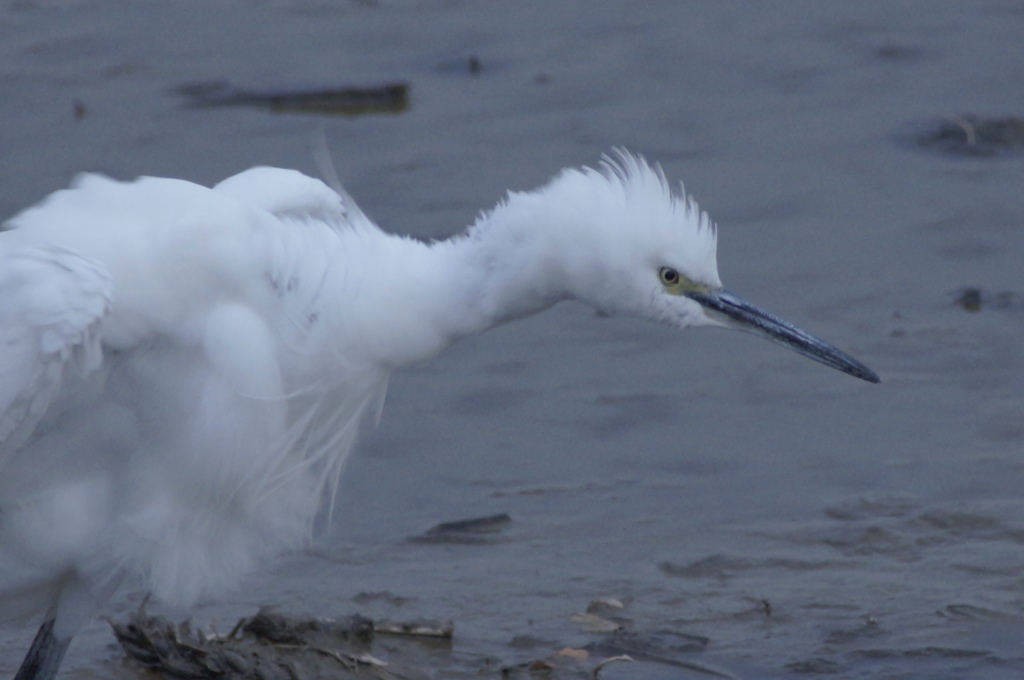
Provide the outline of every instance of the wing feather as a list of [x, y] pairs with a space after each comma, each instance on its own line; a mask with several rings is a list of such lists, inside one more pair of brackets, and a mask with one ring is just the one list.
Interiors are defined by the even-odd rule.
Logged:
[[16, 446], [29, 436], [60, 390], [69, 368], [86, 374], [101, 364], [100, 323], [111, 307], [112, 287], [109, 273], [97, 262], [56, 246], [26, 243], [14, 231], [0, 234], [0, 443], [5, 447]]
[[339, 187], [333, 189], [320, 180], [309, 177], [297, 171], [270, 167], [254, 167], [226, 179], [214, 186], [214, 191], [230, 196], [247, 205], [259, 207], [280, 218], [321, 221], [337, 231], [348, 229], [371, 229], [376, 231], [377, 227], [368, 219], [350, 196]]

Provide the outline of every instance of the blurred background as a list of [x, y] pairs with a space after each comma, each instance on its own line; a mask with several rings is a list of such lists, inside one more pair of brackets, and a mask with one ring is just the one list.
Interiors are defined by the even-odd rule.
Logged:
[[[704, 329], [682, 334], [629, 319], [605, 319], [571, 303], [457, 345], [436, 359], [393, 377], [381, 425], [366, 435], [342, 482], [333, 522], [306, 551], [282, 557], [225, 598], [193, 612], [195, 623], [226, 628], [263, 605], [320, 616], [448, 617], [455, 621], [455, 642], [423, 665], [435, 677], [500, 677], [500, 668], [593, 643], [599, 635], [572, 617], [600, 597], [623, 602], [618, 623], [649, 645], [635, 664], [609, 664], [602, 678], [709, 677], [693, 664], [743, 678], [1019, 678], [1024, 671], [1024, 280], [1024, 5], [1014, 0], [862, 0], [858, 3], [580, 0], [211, 0], [205, 3], [110, 0], [11, 0], [0, 7], [0, 214], [7, 218], [89, 170], [122, 179], [159, 174], [210, 184], [253, 165], [290, 166], [318, 176], [315, 152], [325, 144], [343, 182], [366, 212], [387, 230], [433, 240], [457, 233], [510, 190], [530, 190], [565, 166], [592, 164], [617, 145], [645, 155], [686, 187], [719, 225], [719, 270], [728, 289], [853, 353], [883, 376], [881, 385], [862, 383], [745, 335]], [[96, 621], [72, 644], [65, 677], [134, 677], [104, 621]], [[456, 540], [413, 540], [440, 522], [500, 514], [511, 517], [497, 532]], [[0, 628], [0, 673], [13, 673], [33, 634], [29, 627]], [[128, 589], [108, 611], [116, 619], [137, 608], [144, 593]], [[706, 640], [684, 650], [657, 647], [665, 631]]]

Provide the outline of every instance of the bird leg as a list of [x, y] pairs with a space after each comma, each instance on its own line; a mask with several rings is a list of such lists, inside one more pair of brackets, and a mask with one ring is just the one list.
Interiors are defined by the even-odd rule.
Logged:
[[52, 680], [56, 675], [66, 651], [71, 641], [71, 637], [60, 639], [53, 632], [55, 618], [49, 618], [40, 627], [31, 646], [16, 675], [14, 680]]

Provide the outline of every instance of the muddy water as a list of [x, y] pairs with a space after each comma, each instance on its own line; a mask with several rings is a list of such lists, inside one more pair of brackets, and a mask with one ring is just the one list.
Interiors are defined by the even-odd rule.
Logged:
[[[615, 144], [644, 153], [680, 179], [720, 224], [720, 271], [730, 289], [851, 351], [882, 374], [882, 385], [861, 383], [747, 336], [711, 330], [678, 334], [569, 305], [455, 346], [435, 360], [394, 377], [381, 427], [366, 436], [343, 481], [334, 524], [307, 552], [290, 555], [244, 582], [240, 590], [195, 612], [196, 621], [231, 621], [265, 603], [314, 614], [453, 618], [456, 643], [427, 664], [443, 676], [496, 677], [496, 669], [596, 639], [569, 618], [597, 597], [621, 598], [631, 631], [676, 631], [709, 638], [704, 650], [680, 656], [739, 677], [1019, 678], [1024, 670], [1024, 355], [1020, 340], [1024, 326], [1024, 159], [1019, 154], [955, 155], [919, 148], [911, 140], [922, 127], [963, 115], [1002, 117], [1023, 112], [1024, 12], [1016, 2], [719, 3], [222, 1], [206, 3], [23, 0], [0, 9], [0, 211], [6, 216], [90, 169], [121, 177], [171, 175], [209, 183], [256, 163], [316, 170], [311, 149], [322, 124], [341, 175], [368, 213], [391, 230], [430, 238], [452, 234], [509, 189], [531, 189], [562, 166], [593, 162]], [[251, 91], [410, 82], [410, 108], [401, 114], [330, 118], [244, 107], [189, 107], [176, 88], [219, 81]], [[71, 647], [68, 677], [130, 676], [104, 623], [96, 622]], [[483, 541], [410, 542], [438, 522], [505, 512], [513, 522]], [[602, 678], [700, 677], [694, 671], [650, 661], [607, 666]], [[14, 669], [32, 633], [10, 627], [0, 636], [0, 669]], [[954, 301], [967, 285], [998, 302], [968, 312]], [[117, 616], [136, 606], [142, 594], [128, 591], [110, 609]]]

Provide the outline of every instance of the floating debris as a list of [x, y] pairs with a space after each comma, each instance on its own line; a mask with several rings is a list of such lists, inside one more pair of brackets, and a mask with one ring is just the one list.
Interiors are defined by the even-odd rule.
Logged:
[[601, 638], [584, 646], [582, 650], [605, 660], [592, 669], [591, 677], [596, 679], [602, 666], [611, 661], [626, 660], [657, 664], [690, 670], [716, 677], [733, 678], [730, 674], [692, 660], [687, 657], [704, 651], [710, 641], [708, 637], [667, 630], [630, 630], [633, 621], [620, 615], [628, 604], [617, 598], [602, 598], [591, 601], [586, 612], [573, 614], [569, 619], [585, 632], [603, 634]]
[[958, 290], [955, 294], [954, 304], [969, 312], [978, 312], [984, 309], [1005, 310], [1019, 308], [1024, 308], [1024, 301], [1021, 296], [1011, 291], [1002, 291], [993, 293], [974, 287], [965, 287]]
[[451, 639], [454, 634], [454, 623], [450, 620], [432, 620], [418, 620], [405, 622], [386, 620], [376, 621], [374, 628], [375, 632], [379, 634], [413, 636], [446, 639]]
[[613, 597], [594, 599], [588, 604], [586, 612], [601, 615], [606, 615], [622, 611], [625, 607], [628, 600], [624, 601], [621, 599]]
[[501, 513], [484, 517], [441, 523], [431, 528], [421, 535], [409, 538], [409, 542], [420, 543], [475, 544], [491, 543], [495, 541], [495, 535], [503, 531], [511, 524], [512, 518], [506, 513]]
[[[636, 631], [621, 629], [612, 634], [599, 634], [591, 643], [583, 646], [552, 639], [516, 637], [509, 649], [531, 650], [527, 660], [506, 664], [493, 656], [453, 649], [453, 623], [446, 620], [422, 620], [403, 622], [375, 621], [359, 615], [333, 619], [294, 616], [265, 608], [254, 616], [240, 620], [227, 635], [202, 630], [188, 621], [178, 624], [146, 613], [145, 604], [125, 622], [109, 621], [128, 658], [164, 678], [175, 680], [420, 680], [444, 677], [499, 677], [505, 680], [598, 680], [609, 663], [635, 660], [641, 665], [660, 665], [725, 679], [734, 677], [692, 658], [706, 649], [709, 639], [670, 630]], [[618, 610], [627, 606], [620, 599], [608, 598], [593, 601], [589, 608]], [[626, 674], [640, 679], [649, 671], [639, 666]], [[460, 667], [453, 672], [452, 661]]]
[[530, 678], [542, 677], [546, 678], [557, 677], [579, 678], [586, 677], [586, 670], [583, 666], [589, 658], [589, 651], [572, 648], [563, 648], [546, 657], [535, 659], [501, 668], [501, 677], [506, 680], [523, 677]]
[[570, 615], [570, 620], [584, 632], [593, 633], [605, 633], [617, 631], [622, 628], [622, 624], [593, 613], [582, 612]]
[[222, 82], [188, 84], [177, 88], [178, 93], [190, 98], [192, 105], [202, 107], [225, 106], [246, 106], [266, 108], [276, 112], [293, 112], [353, 116], [384, 113], [397, 114], [409, 109], [409, 84], [404, 82], [389, 83], [377, 86], [332, 88], [301, 90], [251, 90], [236, 88]]
[[948, 117], [937, 122], [919, 134], [915, 140], [919, 146], [951, 154], [973, 156], [991, 156], [1006, 152], [1024, 150], [1024, 117], [986, 118], [976, 116], [966, 115]]
[[587, 646], [588, 651], [598, 654], [618, 655], [627, 654], [634, 658], [676, 665], [679, 660], [679, 655], [703, 652], [711, 640], [705, 636], [695, 635], [667, 630], [645, 631], [629, 631], [621, 630]]
[[227, 678], [242, 680], [316, 680], [330, 678], [340, 680], [424, 680], [430, 676], [420, 670], [385, 662], [371, 655], [370, 650], [376, 633], [417, 635], [451, 638], [453, 627], [450, 622], [389, 623], [385, 631], [378, 631], [372, 620], [358, 615], [338, 620], [295, 617], [264, 609], [253, 617], [241, 620], [227, 636], [205, 633], [187, 621], [176, 625], [161, 616], [150, 616], [141, 607], [126, 623], [109, 621], [128, 658], [169, 678], [192, 680], [223, 680]]
[[261, 642], [277, 645], [311, 645], [315, 639], [319, 641], [324, 637], [349, 641], [358, 641], [364, 644], [371, 643], [376, 628], [372, 620], [356, 614], [341, 620], [317, 619], [290, 616], [270, 609], [261, 609], [254, 617], [241, 620], [233, 633], [237, 636], [238, 632], [249, 635]]
[[622, 614], [626, 604], [618, 598], [602, 598], [593, 600], [589, 603], [585, 612], [573, 614], [569, 619], [583, 631], [594, 633], [604, 633], [613, 632], [627, 627], [633, 623], [632, 619], [624, 617]]
[[352, 600], [355, 604], [364, 605], [375, 602], [383, 602], [395, 606], [401, 606], [407, 604], [410, 600], [410, 598], [393, 594], [389, 591], [385, 590], [384, 591], [362, 592], [354, 596]]
[[1007, 613], [968, 604], [951, 604], [936, 612], [937, 616], [963, 620], [978, 621], [1015, 621], [1016, 617], [1012, 614]]
[[587, 650], [578, 648], [566, 647], [555, 652], [549, 656], [502, 668], [501, 672], [502, 678], [508, 679], [521, 677], [534, 678], [588, 678], [592, 680], [599, 680], [601, 670], [610, 663], [634, 660], [625, 655], [604, 658], [591, 667], [587, 668], [587, 664], [591, 663], [590, 654]]
[[603, 667], [611, 663], [624, 661], [633, 663], [634, 659], [627, 655], [618, 655], [620, 656], [615, 656], [604, 659], [596, 665], [592, 671], [592, 677], [597, 680], [600, 672]]
[[686, 669], [714, 677], [728, 678], [735, 680], [735, 676], [714, 667], [685, 658], [690, 655], [704, 651], [710, 641], [707, 637], [667, 630], [647, 631], [632, 631], [620, 630], [596, 642], [586, 645], [585, 649], [593, 654], [614, 659], [628, 658], [632, 660]]

